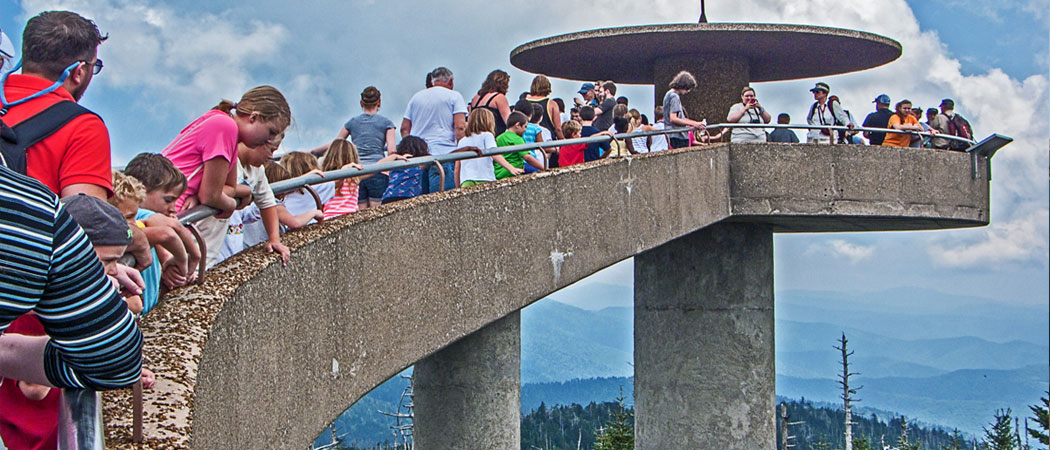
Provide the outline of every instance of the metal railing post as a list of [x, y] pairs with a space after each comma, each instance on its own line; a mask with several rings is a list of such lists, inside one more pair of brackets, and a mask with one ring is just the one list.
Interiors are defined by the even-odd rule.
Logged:
[[101, 450], [105, 449], [102, 425], [101, 397], [98, 392], [84, 389], [64, 389], [61, 394], [57, 428], [58, 438], [57, 450]]

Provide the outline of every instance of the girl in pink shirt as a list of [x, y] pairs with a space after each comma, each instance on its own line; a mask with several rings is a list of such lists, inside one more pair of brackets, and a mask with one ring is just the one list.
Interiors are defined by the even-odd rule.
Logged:
[[201, 220], [196, 225], [207, 243], [209, 268], [216, 261], [226, 232], [225, 220], [236, 208], [246, 206], [251, 202], [251, 190], [246, 186], [238, 186], [236, 167], [238, 142], [252, 148], [271, 142], [290, 124], [291, 114], [287, 101], [278, 90], [270, 86], [260, 86], [247, 91], [237, 103], [225, 100], [187, 126], [162, 152], [187, 177], [187, 188], [176, 203], [177, 210], [184, 211], [201, 204], [210, 206], [221, 211], [220, 215]]

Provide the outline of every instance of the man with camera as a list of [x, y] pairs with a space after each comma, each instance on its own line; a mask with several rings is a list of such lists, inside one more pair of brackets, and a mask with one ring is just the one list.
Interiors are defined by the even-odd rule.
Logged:
[[[747, 86], [741, 90], [741, 103], [734, 104], [728, 113], [727, 122], [732, 123], [752, 124], [756, 125], [767, 124], [771, 121], [771, 115], [759, 104], [753, 87]], [[746, 128], [733, 128], [731, 142], [738, 143], [760, 143], [768, 141], [765, 129], [757, 126]]]

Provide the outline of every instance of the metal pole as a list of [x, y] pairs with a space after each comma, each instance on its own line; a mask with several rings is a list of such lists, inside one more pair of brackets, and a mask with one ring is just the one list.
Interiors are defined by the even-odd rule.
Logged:
[[57, 430], [58, 434], [58, 450], [104, 450], [104, 443], [102, 424], [102, 417], [101, 398], [99, 393], [91, 390], [73, 389], [64, 389], [61, 395]]

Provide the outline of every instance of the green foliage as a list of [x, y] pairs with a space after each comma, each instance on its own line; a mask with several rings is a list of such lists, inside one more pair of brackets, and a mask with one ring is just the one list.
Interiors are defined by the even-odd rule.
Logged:
[[1028, 427], [1028, 434], [1044, 445], [1050, 445], [1050, 437], [1048, 437], [1048, 427], [1050, 427], [1050, 398], [1050, 391], [1047, 391], [1048, 397], [1041, 397], [1042, 405], [1034, 405], [1028, 406], [1034, 415], [1033, 418], [1036, 423], [1036, 427]]
[[965, 450], [965, 442], [962, 437], [958, 429], [954, 429], [952, 434], [951, 439], [948, 443], [942, 445], [940, 450]]
[[[790, 441], [794, 446], [789, 450], [812, 450], [820, 448], [820, 440], [829, 440], [828, 436], [840, 436], [839, 444], [834, 444], [828, 449], [842, 449], [841, 437], [845, 434], [841, 408], [827, 406], [819, 407], [808, 401], [799, 401], [785, 400], [791, 421], [804, 423], [790, 426], [790, 434], [796, 436]], [[901, 419], [895, 416], [887, 421], [873, 414], [854, 413], [853, 421], [854, 450], [865, 449], [857, 443], [866, 441], [871, 448], [881, 450], [880, 444], [884, 441], [888, 446], [896, 447], [901, 435]], [[952, 438], [952, 433], [937, 427], [923, 426], [908, 420], [907, 426], [909, 442], [921, 442], [923, 450], [933, 450], [949, 444]], [[972, 442], [964, 441], [960, 449], [971, 450]], [[781, 424], [779, 419], [777, 423], [779, 437]]]
[[853, 438], [853, 450], [875, 450], [868, 438], [864, 436], [860, 437]]
[[1004, 410], [1000, 409], [995, 412], [993, 422], [990, 424], [991, 428], [985, 427], [984, 429], [985, 437], [984, 446], [990, 450], [1013, 450], [1017, 448], [1016, 437], [1012, 425], [1011, 410], [1008, 408]]
[[589, 450], [594, 447], [596, 431], [613, 418], [613, 414], [620, 410], [620, 405], [614, 402], [592, 403], [585, 406], [574, 404], [548, 407], [544, 404], [530, 413], [522, 415], [521, 436], [521, 448], [525, 450], [546, 449], [555, 449], [576, 450], [578, 442], [581, 449]]
[[634, 444], [633, 409], [625, 409], [624, 398], [621, 387], [621, 392], [617, 399], [618, 410], [600, 431], [597, 435], [594, 450], [634, 450]]

